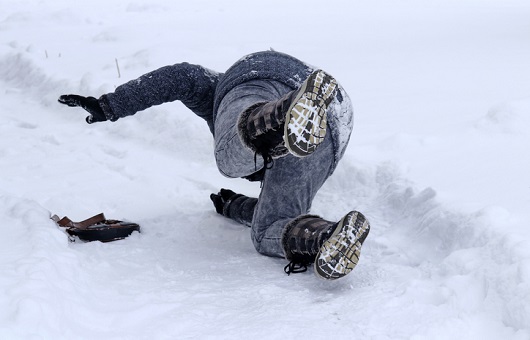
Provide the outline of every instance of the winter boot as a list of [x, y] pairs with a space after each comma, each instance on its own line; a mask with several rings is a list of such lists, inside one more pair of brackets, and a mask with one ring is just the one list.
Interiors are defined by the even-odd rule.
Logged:
[[327, 127], [326, 110], [335, 96], [337, 85], [335, 79], [320, 70], [312, 73], [297, 90], [288, 93], [276, 101], [257, 103], [246, 109], [239, 118], [238, 129], [241, 140], [251, 149], [265, 158], [277, 158], [290, 153], [299, 157], [304, 157], [310, 155], [324, 139]]
[[313, 215], [304, 215], [292, 221], [285, 227], [282, 237], [282, 244], [286, 258], [291, 261], [285, 268], [287, 274], [306, 271], [308, 264], [314, 263], [315, 274], [321, 278], [333, 280], [343, 277], [353, 270], [359, 260], [361, 247], [369, 232], [370, 226], [365, 216], [356, 211], [351, 211], [338, 222], [334, 223]]
[[265, 160], [269, 158], [278, 158], [288, 154], [289, 152], [285, 146], [283, 140], [285, 116], [288, 109], [295, 95], [295, 91], [291, 91], [278, 100], [269, 102], [260, 102], [253, 105], [248, 108], [240, 115], [238, 123], [238, 130], [240, 138], [244, 144], [257, 154], [262, 155]]

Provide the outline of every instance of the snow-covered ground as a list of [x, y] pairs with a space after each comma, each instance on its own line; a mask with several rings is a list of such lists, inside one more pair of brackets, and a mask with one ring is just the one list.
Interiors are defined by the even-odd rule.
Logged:
[[[0, 0], [0, 339], [134, 339], [243, 338], [258, 339], [530, 339], [530, 329], [530, 4], [527, 0], [275, 1], [74, 1]], [[373, 227], [356, 270], [340, 282], [323, 282], [310, 273], [287, 276], [282, 272], [286, 260], [263, 257], [253, 250], [248, 229], [216, 215], [208, 195], [224, 186], [249, 195], [259, 194], [259, 184], [222, 177], [216, 170], [208, 127], [179, 103], [166, 104], [114, 123], [84, 124], [84, 111], [57, 104], [58, 95], [69, 93], [98, 96], [159, 66], [185, 61], [223, 71], [244, 54], [273, 47], [333, 73], [349, 92], [356, 112], [354, 133], [343, 161], [316, 198], [312, 212], [336, 220], [352, 208], [365, 212]], [[52, 213], [81, 220], [99, 212], [140, 223], [143, 232], [114, 243], [71, 243], [49, 218]]]

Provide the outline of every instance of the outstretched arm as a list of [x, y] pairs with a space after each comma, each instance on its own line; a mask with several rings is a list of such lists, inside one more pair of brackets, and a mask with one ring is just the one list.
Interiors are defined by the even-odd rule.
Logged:
[[[112, 121], [131, 115], [155, 105], [179, 100], [196, 114], [204, 119], [211, 125], [215, 90], [220, 74], [201, 66], [187, 63], [181, 63], [170, 66], [165, 66], [119, 86], [114, 92], [102, 95], [97, 101], [106, 119]], [[86, 103], [93, 103], [93, 100], [79, 96], [73, 100], [76, 95], [60, 96], [59, 101], [70, 106], [80, 106], [86, 109]], [[86, 110], [94, 116], [93, 111]], [[93, 120], [100, 121], [105, 119]]]
[[119, 86], [114, 92], [103, 95], [99, 100], [105, 114], [111, 121], [134, 114], [152, 106], [177, 100], [181, 101], [191, 110], [203, 118], [211, 113], [213, 109], [213, 98], [219, 75], [215, 72], [198, 65], [194, 65], [186, 63], [182, 63], [169, 66], [165, 66]]

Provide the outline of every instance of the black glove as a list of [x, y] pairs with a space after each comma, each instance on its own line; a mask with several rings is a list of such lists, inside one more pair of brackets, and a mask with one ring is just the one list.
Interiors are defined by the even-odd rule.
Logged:
[[210, 198], [215, 206], [216, 212], [224, 216], [229, 217], [224, 214], [225, 206], [225, 205], [229, 204], [232, 200], [243, 195], [237, 194], [231, 190], [227, 189], [221, 189], [219, 193], [217, 194], [211, 193]]
[[86, 122], [89, 124], [96, 122], [106, 121], [107, 119], [102, 109], [99, 104], [97, 99], [93, 97], [85, 97], [77, 95], [63, 95], [59, 97], [58, 101], [63, 104], [73, 107], [79, 106], [86, 110], [90, 115], [86, 117]]

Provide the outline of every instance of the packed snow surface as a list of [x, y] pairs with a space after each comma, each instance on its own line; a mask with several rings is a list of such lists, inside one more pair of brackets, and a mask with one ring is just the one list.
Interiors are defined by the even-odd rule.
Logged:
[[[530, 339], [530, 4], [527, 0], [271, 1], [165, 1], [161, 0], [89, 1], [0, 0], [0, 339], [320, 339]], [[158, 67], [185, 61], [222, 72], [246, 54], [272, 48], [295, 56], [334, 75], [350, 95], [355, 111], [355, 128], [343, 161], [316, 197], [312, 212], [336, 221], [353, 208], [363, 212], [372, 224], [357, 269], [337, 283], [318, 280], [311, 272], [288, 276], [283, 271], [286, 260], [261, 256], [253, 249], [248, 229], [216, 214], [208, 196], [222, 187], [256, 197], [260, 184], [220, 176], [213, 157], [213, 140], [205, 123], [179, 103], [161, 105], [113, 123], [85, 124], [85, 111], [56, 103], [59, 95], [71, 93], [97, 97]], [[102, 211], [109, 218], [139, 222], [143, 231], [114, 243], [69, 243], [66, 234], [50, 220], [51, 213], [81, 221]]]

